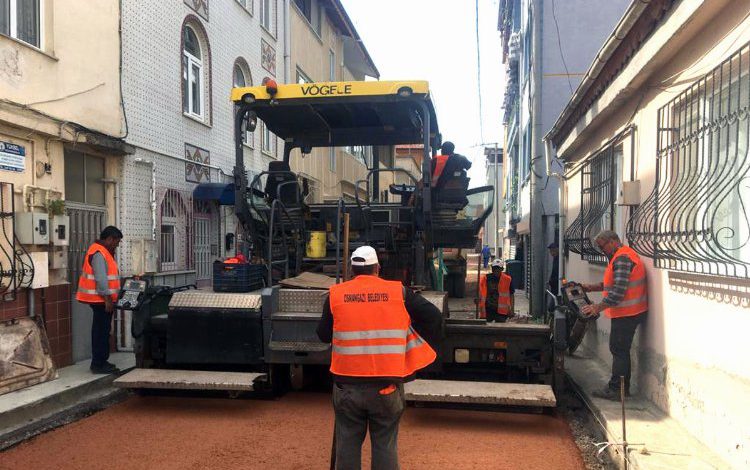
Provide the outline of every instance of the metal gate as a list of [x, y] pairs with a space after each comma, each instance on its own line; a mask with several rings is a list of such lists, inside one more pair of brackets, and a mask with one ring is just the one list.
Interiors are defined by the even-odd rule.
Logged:
[[71, 293], [73, 297], [71, 304], [72, 328], [72, 353], [74, 362], [90, 358], [91, 348], [91, 330], [92, 316], [89, 306], [75, 301], [75, 293], [84, 258], [89, 246], [96, 240], [106, 224], [106, 211], [105, 207], [84, 205], [66, 201], [66, 207], [70, 220], [70, 243], [68, 249], [68, 278], [71, 285]]
[[195, 258], [196, 280], [201, 281], [210, 280], [212, 276], [211, 253], [211, 246], [210, 219], [196, 216], [194, 218], [194, 248]]

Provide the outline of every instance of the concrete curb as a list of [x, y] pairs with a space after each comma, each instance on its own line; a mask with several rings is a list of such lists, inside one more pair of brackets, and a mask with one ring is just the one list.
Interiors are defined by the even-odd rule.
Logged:
[[[628, 439], [628, 461], [630, 470], [651, 470], [669, 468], [680, 468], [700, 470], [717, 469], [732, 469], [729, 465], [693, 436], [675, 420], [665, 414], [649, 401], [636, 395], [626, 398], [626, 431]], [[622, 438], [621, 403], [593, 397], [592, 391], [602, 388], [609, 378], [609, 372], [606, 364], [584, 350], [578, 352], [573, 356], [566, 356], [566, 370], [568, 382], [590, 413], [594, 435], [601, 436], [603, 442], [621, 444]], [[611, 460], [619, 469], [625, 468], [621, 445], [611, 445], [606, 448]]]
[[[59, 375], [57, 379], [0, 396], [0, 414], [2, 418], [0, 428], [0, 451], [12, 446], [30, 437], [70, 422], [102, 409], [127, 397], [127, 392], [114, 387], [112, 383], [116, 375], [93, 375], [88, 370], [88, 360], [59, 370]], [[132, 354], [112, 354], [112, 361], [124, 371], [131, 369], [134, 361]]]

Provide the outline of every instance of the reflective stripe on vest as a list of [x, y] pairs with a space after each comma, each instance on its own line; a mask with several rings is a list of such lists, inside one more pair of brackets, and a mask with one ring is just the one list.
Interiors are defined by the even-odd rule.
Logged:
[[434, 187], [437, 183], [438, 180], [442, 174], [443, 171], [449, 158], [449, 155], [437, 155], [433, 158], [435, 158], [435, 168], [432, 177], [431, 186]]
[[614, 260], [620, 256], [626, 256], [632, 261], [634, 265], [630, 275], [626, 292], [621, 302], [617, 305], [604, 310], [605, 315], [610, 318], [618, 318], [638, 315], [648, 310], [648, 303], [646, 273], [645, 266], [637, 253], [629, 247], [623, 245], [619, 248], [610, 261], [604, 273], [604, 290], [603, 294], [605, 299], [614, 286]]
[[[497, 314], [509, 316], [511, 307], [511, 300], [510, 290], [512, 279], [508, 274], [501, 273], [498, 285], [498, 297]], [[488, 274], [480, 277], [480, 284], [479, 288], [480, 292], [480, 296], [479, 300], [480, 306], [479, 318], [486, 318], [487, 283]]]
[[101, 253], [105, 261], [107, 268], [107, 274], [108, 288], [106, 293], [114, 303], [117, 299], [120, 289], [120, 282], [118, 270], [116, 262], [109, 251], [99, 243], [95, 243], [90, 246], [85, 255], [81, 274], [79, 278], [78, 287], [76, 294], [76, 298], [79, 302], [93, 304], [101, 304], [105, 302], [104, 297], [97, 292], [96, 285], [96, 279], [90, 261], [91, 257], [96, 253]]
[[412, 329], [409, 315], [404, 306], [402, 283], [382, 280], [374, 276], [361, 275], [350, 281], [333, 286], [329, 290], [331, 311], [334, 319], [331, 361], [331, 372], [335, 375], [361, 377], [406, 377], [433, 362], [436, 357], [435, 351]]

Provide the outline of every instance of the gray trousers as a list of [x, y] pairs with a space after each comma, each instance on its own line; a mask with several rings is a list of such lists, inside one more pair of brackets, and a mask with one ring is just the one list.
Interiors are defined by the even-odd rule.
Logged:
[[397, 444], [399, 422], [405, 406], [404, 390], [402, 384], [398, 384], [394, 392], [383, 396], [379, 392], [384, 386], [373, 384], [345, 384], [333, 383], [333, 401], [335, 414], [336, 470], [361, 470], [361, 447], [369, 427], [371, 441], [373, 470], [399, 470]]

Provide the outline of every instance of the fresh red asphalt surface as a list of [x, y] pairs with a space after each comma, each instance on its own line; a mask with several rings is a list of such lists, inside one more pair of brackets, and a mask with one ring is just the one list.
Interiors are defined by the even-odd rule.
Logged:
[[[164, 396], [134, 397], [87, 418], [36, 437], [0, 454], [0, 469], [272, 469], [328, 469], [333, 425], [333, 412], [329, 393], [289, 393], [278, 400], [241, 399]], [[547, 415], [420, 408], [408, 407], [402, 419], [399, 438], [400, 468], [445, 470], [472, 469], [584, 469], [584, 464], [567, 423], [562, 418]], [[363, 469], [369, 468], [369, 435], [363, 448]]]

